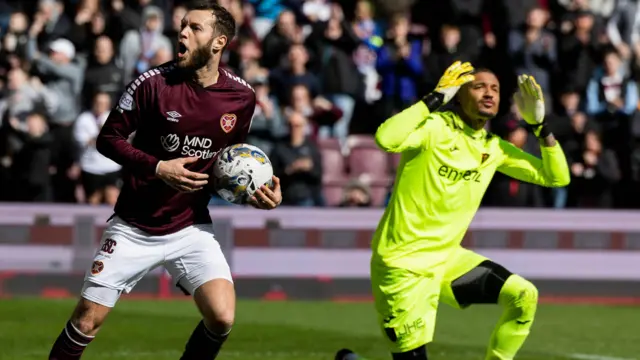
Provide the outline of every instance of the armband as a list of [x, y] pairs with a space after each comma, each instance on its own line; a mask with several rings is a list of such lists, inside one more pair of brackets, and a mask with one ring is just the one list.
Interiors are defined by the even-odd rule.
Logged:
[[444, 101], [444, 94], [439, 93], [434, 91], [428, 94], [421, 99], [422, 102], [426, 105], [430, 112], [434, 112], [443, 105]]

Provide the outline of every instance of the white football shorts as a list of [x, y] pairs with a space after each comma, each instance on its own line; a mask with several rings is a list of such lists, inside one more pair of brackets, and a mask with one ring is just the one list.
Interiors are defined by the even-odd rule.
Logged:
[[160, 265], [164, 266], [176, 284], [191, 294], [201, 285], [213, 279], [225, 279], [233, 283], [230, 269], [218, 242], [215, 238], [211, 224], [192, 225], [175, 233], [159, 236], [152, 236], [127, 223], [116, 216], [109, 223], [102, 237], [99, 248], [94, 258], [91, 268], [87, 271], [81, 297], [108, 307], [113, 307], [123, 291], [128, 294], [140, 279], [150, 271]]

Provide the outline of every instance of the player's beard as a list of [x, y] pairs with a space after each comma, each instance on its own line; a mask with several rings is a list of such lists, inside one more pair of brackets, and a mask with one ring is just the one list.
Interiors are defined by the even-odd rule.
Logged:
[[204, 46], [200, 47], [193, 50], [189, 50], [189, 54], [188, 59], [183, 59], [182, 61], [178, 61], [178, 65], [183, 68], [191, 70], [196, 70], [204, 67], [208, 65], [213, 55], [211, 50], [214, 39], [213, 38]]
[[485, 122], [491, 119], [497, 115], [493, 112], [479, 110], [478, 113], [479, 117]]

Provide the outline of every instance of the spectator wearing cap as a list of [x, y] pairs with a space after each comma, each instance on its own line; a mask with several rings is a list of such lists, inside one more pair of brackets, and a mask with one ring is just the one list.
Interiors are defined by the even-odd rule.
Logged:
[[[80, 95], [83, 83], [85, 66], [85, 62], [81, 58], [75, 59], [75, 47], [68, 39], [58, 39], [50, 43], [48, 57], [41, 54], [36, 47], [35, 37], [33, 35], [29, 40], [27, 52], [27, 59], [32, 62], [36, 69], [46, 88], [57, 96], [57, 108], [53, 111], [51, 120], [54, 124], [61, 125], [69, 125], [76, 119], [79, 113], [79, 103], [78, 99]], [[34, 35], [37, 29], [32, 28], [31, 34]]]
[[55, 200], [61, 202], [76, 202], [75, 193], [75, 182], [81, 170], [77, 165], [79, 153], [73, 137], [73, 124], [80, 111], [80, 94], [83, 83], [84, 71], [86, 65], [82, 58], [75, 59], [75, 47], [69, 40], [60, 38], [50, 44], [48, 57], [41, 54], [36, 47], [35, 39], [41, 30], [38, 24], [33, 24], [30, 30], [30, 38], [28, 44], [27, 59], [31, 61], [44, 84], [44, 88], [56, 97], [57, 106], [50, 113], [51, 130], [54, 141], [53, 155], [53, 165], [56, 170], [53, 180]]
[[143, 22], [140, 29], [132, 30], [126, 32], [120, 46], [119, 54], [123, 65], [124, 73], [124, 83], [128, 83], [133, 79], [150, 68], [150, 63], [158, 51], [163, 50], [173, 54], [173, 47], [170, 40], [163, 33], [163, 14], [161, 9], [155, 6], [148, 5], [144, 8], [142, 14]]

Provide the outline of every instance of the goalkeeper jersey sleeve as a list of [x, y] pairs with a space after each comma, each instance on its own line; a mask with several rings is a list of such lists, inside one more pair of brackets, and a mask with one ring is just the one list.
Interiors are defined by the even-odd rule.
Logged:
[[567, 161], [564, 153], [558, 142], [552, 147], [541, 146], [542, 159], [536, 157], [521, 150], [509, 142], [500, 139], [500, 146], [504, 155], [503, 163], [498, 167], [498, 171], [513, 178], [526, 182], [548, 187], [560, 187], [568, 185], [570, 181], [570, 174]]
[[378, 129], [375, 136], [376, 142], [380, 148], [388, 152], [399, 153], [409, 150], [415, 150], [427, 148], [429, 144], [430, 128], [434, 127], [433, 121], [429, 121], [429, 117], [430, 113], [428, 107], [421, 101], [399, 113], [385, 121]]

